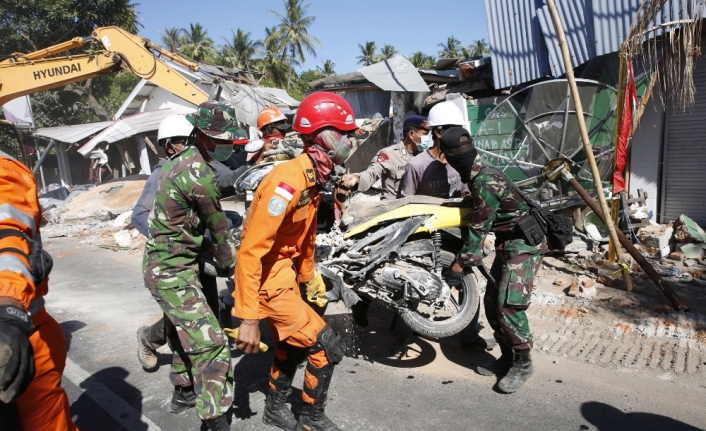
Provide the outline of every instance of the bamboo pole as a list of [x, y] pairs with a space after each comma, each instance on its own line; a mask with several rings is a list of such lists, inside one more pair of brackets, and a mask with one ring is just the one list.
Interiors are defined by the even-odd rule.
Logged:
[[[603, 214], [610, 214], [605, 198], [599, 172], [592, 149], [585, 122], [584, 115], [580, 98], [574, 75], [567, 43], [563, 27], [561, 23], [556, 5], [554, 0], [546, 0], [558, 38], [566, 71], [566, 75], [574, 102], [576, 115], [585, 153], [590, 166], [600, 205]], [[632, 281], [629, 274], [629, 268], [625, 263], [625, 259], [621, 247], [616, 247], [620, 267], [624, 282], [628, 291], [632, 290]], [[616, 244], [620, 244], [615, 227], [610, 218], [606, 217], [605, 223], [610, 233], [610, 237]]]

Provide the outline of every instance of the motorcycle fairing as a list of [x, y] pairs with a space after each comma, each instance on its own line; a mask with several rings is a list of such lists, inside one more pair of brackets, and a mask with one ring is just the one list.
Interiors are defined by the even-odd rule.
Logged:
[[443, 229], [463, 226], [467, 226], [470, 222], [470, 217], [473, 211], [469, 208], [451, 207], [434, 205], [416, 204], [409, 204], [385, 213], [357, 226], [344, 234], [344, 238], [346, 239], [364, 232], [373, 227], [383, 223], [400, 219], [412, 218], [422, 216], [429, 216], [417, 229], [414, 233], [427, 232], [432, 232]]

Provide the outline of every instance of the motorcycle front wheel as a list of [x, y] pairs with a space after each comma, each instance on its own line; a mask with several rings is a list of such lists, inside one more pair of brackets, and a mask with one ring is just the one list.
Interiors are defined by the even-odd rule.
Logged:
[[[461, 289], [451, 288], [451, 298], [447, 301], [448, 306], [443, 310], [436, 310], [430, 306], [419, 304], [415, 310], [406, 310], [401, 312], [400, 316], [410, 327], [414, 331], [423, 336], [438, 338], [454, 336], [469, 325], [474, 318], [478, 309], [479, 297], [473, 275], [469, 273], [464, 277]], [[455, 255], [443, 249], [440, 257], [445, 272], [452, 265]]]

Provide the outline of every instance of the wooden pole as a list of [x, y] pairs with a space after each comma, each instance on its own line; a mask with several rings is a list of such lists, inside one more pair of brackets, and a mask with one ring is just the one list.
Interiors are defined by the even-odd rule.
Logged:
[[[590, 166], [600, 205], [603, 214], [610, 214], [605, 198], [602, 185], [599, 171], [593, 153], [585, 122], [580, 96], [576, 83], [571, 62], [568, 46], [556, 5], [554, 0], [546, 0], [558, 38], [566, 71], [566, 75], [574, 102], [576, 115], [585, 153]], [[629, 268], [626, 264], [621, 247], [616, 247], [619, 262], [624, 282], [628, 291], [632, 290], [632, 281], [629, 274]], [[606, 217], [605, 223], [610, 233], [610, 237], [615, 244], [620, 244], [615, 227], [610, 218]]]

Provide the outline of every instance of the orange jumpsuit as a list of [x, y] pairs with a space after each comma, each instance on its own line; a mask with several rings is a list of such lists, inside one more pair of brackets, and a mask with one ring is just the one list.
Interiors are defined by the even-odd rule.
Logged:
[[[257, 189], [243, 228], [242, 241], [237, 253], [235, 277], [234, 314], [241, 319], [265, 319], [276, 341], [300, 349], [305, 349], [314, 345], [326, 322], [301, 298], [298, 283], [311, 281], [315, 276], [314, 260], [317, 210], [321, 200], [316, 187], [316, 173], [308, 155], [302, 154], [298, 158], [276, 166], [262, 181]], [[324, 351], [319, 351], [309, 356], [309, 362], [318, 369], [330, 364]], [[306, 371], [305, 384], [310, 387], [316, 386], [316, 379]], [[276, 355], [281, 361], [285, 360], [286, 351], [277, 347]], [[303, 392], [304, 401], [308, 403], [315, 401]], [[275, 378], [278, 373], [277, 366], [273, 365], [272, 373]]]
[[[47, 294], [48, 288], [46, 279], [38, 286], [34, 286], [34, 280], [29, 271], [29, 263], [24, 255], [2, 250], [0, 254], [0, 297], [9, 297], [18, 300], [32, 316], [34, 330], [29, 339], [34, 351], [36, 374], [25, 392], [17, 399], [16, 404], [22, 428], [26, 431], [69, 431], [77, 429], [71, 419], [67, 394], [60, 385], [67, 356], [64, 335], [60, 325], [45, 311], [43, 296]], [[0, 229], [12, 229], [20, 231], [36, 240], [40, 235], [39, 229], [42, 220], [37, 195], [35, 178], [24, 165], [0, 151]], [[29, 247], [25, 240], [14, 235], [0, 240], [0, 249], [14, 248], [29, 254]]]

